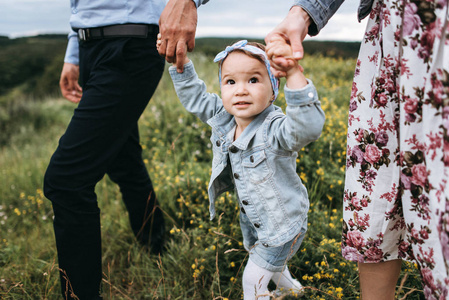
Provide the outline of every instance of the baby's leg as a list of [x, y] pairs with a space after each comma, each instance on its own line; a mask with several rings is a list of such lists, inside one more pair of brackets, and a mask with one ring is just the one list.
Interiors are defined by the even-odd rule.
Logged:
[[267, 296], [258, 297], [257, 300], [269, 300], [270, 298], [268, 288], [268, 284], [274, 273], [256, 265], [251, 259], [249, 259], [243, 274], [243, 284], [244, 300], [252, 300], [256, 299], [256, 295], [262, 295], [266, 294]]
[[287, 267], [286, 266], [283, 272], [275, 272], [272, 277], [272, 281], [277, 285], [277, 289], [279, 290], [283, 289], [285, 291], [292, 290], [292, 292], [294, 292], [298, 294], [302, 294], [303, 287], [300, 282], [292, 277]]

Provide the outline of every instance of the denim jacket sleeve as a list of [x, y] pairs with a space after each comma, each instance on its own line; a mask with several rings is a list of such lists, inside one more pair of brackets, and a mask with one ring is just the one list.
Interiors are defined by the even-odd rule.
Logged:
[[298, 90], [293, 90], [285, 86], [284, 91], [287, 104], [286, 113], [286, 118], [282, 118], [272, 121], [269, 132], [273, 132], [272, 139], [272, 143], [276, 143], [285, 150], [293, 151], [297, 152], [309, 143], [318, 139], [321, 134], [325, 119], [325, 115], [321, 107], [318, 99], [317, 92], [312, 82], [308, 79], [308, 86]]
[[194, 68], [192, 61], [184, 65], [184, 70], [182, 73], [178, 73], [175, 67], [171, 66], [169, 69], [169, 73], [171, 77], [178, 97], [185, 108], [190, 112], [194, 114], [205, 123], [216, 114], [223, 109], [222, 100], [217, 94], [209, 93], [206, 90], [206, 85], [198, 76]]
[[313, 24], [309, 28], [309, 35], [313, 36], [318, 34], [322, 28], [326, 25], [328, 21], [334, 14], [338, 9], [344, 0], [294, 0], [293, 6], [301, 6], [309, 15], [313, 19]]

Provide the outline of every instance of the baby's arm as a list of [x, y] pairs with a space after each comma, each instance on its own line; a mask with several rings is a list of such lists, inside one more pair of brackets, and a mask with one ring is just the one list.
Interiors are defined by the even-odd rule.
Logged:
[[272, 128], [275, 133], [273, 142], [280, 144], [283, 149], [294, 151], [298, 151], [307, 144], [315, 140], [320, 136], [324, 123], [325, 118], [324, 113], [321, 108], [317, 93], [313, 83], [305, 78], [302, 67], [292, 58], [292, 53], [291, 46], [281, 39], [269, 43], [271, 45], [266, 49], [267, 55], [282, 56], [288, 59], [290, 64], [281, 70], [286, 73], [287, 82], [284, 91], [287, 104], [286, 111], [286, 118], [272, 124]]

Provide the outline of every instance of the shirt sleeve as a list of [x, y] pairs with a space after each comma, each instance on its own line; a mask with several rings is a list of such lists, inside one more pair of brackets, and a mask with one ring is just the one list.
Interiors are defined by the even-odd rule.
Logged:
[[298, 151], [308, 144], [318, 139], [321, 134], [325, 119], [325, 114], [321, 108], [316, 89], [311, 80], [308, 80], [308, 85], [300, 89], [289, 89], [286, 85], [284, 88], [285, 97], [287, 105], [286, 112], [286, 117], [272, 123], [270, 131], [275, 133], [272, 142], [280, 145], [283, 149], [291, 151]]
[[201, 5], [205, 4], [210, 1], [208, 0], [192, 0], [195, 4], [197, 8]]
[[177, 72], [176, 67], [172, 66], [169, 69], [169, 73], [172, 79], [176, 93], [182, 104], [186, 109], [188, 111], [194, 114], [205, 123], [216, 114], [224, 110], [221, 98], [216, 94], [207, 92], [205, 82], [198, 78], [192, 60], [190, 62], [184, 65], [184, 70], [181, 74]]
[[77, 33], [73, 30], [69, 33], [68, 38], [68, 43], [65, 55], [64, 62], [73, 64], [78, 65], [79, 65], [79, 47]]
[[313, 36], [317, 35], [335, 13], [344, 1], [345, 0], [294, 0], [293, 6], [299, 6], [303, 8], [309, 15], [313, 21], [308, 30], [309, 35]]

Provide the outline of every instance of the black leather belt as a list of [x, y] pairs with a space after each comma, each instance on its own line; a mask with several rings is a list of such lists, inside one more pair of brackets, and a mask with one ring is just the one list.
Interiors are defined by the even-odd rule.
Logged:
[[134, 24], [121, 24], [119, 25], [114, 25], [102, 27], [88, 28], [84, 28], [76, 29], [78, 36], [79, 41], [88, 41], [94, 39], [112, 38], [123, 37], [128, 37], [147, 38], [149, 34], [158, 33], [159, 29], [158, 25]]

